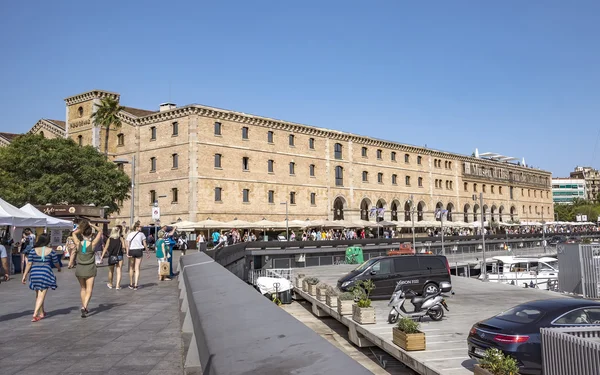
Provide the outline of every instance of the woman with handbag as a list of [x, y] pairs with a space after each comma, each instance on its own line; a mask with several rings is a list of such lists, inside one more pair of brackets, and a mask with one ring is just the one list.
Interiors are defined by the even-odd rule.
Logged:
[[[86, 319], [88, 312], [88, 305], [91, 299], [95, 278], [97, 274], [97, 268], [95, 262], [95, 257], [94, 248], [102, 238], [102, 231], [97, 227], [92, 225], [87, 221], [82, 221], [77, 229], [74, 233], [73, 239], [76, 245], [76, 249], [71, 255], [68, 268], [73, 268], [76, 260], [77, 264], [75, 274], [80, 284], [80, 295], [82, 303], [81, 312], [81, 317]], [[97, 232], [95, 238], [91, 239], [95, 230]]]
[[116, 225], [111, 231], [109, 238], [104, 247], [101, 257], [103, 259], [107, 252], [109, 257], [108, 262], [109, 267], [107, 288], [113, 289], [113, 276], [116, 270], [116, 279], [115, 290], [121, 290], [120, 284], [122, 276], [122, 269], [124, 250], [126, 248], [124, 239], [122, 235], [123, 229], [121, 225]]
[[168, 256], [169, 258], [168, 246], [165, 240], [165, 233], [162, 229], [158, 233], [156, 244], [156, 256], [158, 260], [158, 271], [159, 281], [170, 281], [171, 279], [168, 274], [169, 272], [168, 270], [162, 274], [161, 271], [161, 264], [166, 263], [168, 268]]
[[142, 228], [138, 221], [135, 223], [133, 232], [129, 233], [126, 240], [128, 244], [127, 251], [127, 256], [131, 265], [129, 269], [130, 275], [130, 282], [129, 289], [138, 290], [138, 285], [143, 254], [145, 252], [148, 259], [150, 257], [147, 246], [146, 237], [142, 231]]

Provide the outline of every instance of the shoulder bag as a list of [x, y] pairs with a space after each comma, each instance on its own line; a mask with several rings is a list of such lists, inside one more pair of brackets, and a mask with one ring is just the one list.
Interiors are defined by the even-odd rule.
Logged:
[[[119, 243], [119, 250], [114, 255], [112, 254], [109, 255], [108, 264], [111, 265], [117, 265], [119, 262], [120, 261], [118, 256], [121, 252], [122, 247], [122, 243], [121, 238], [118, 239]], [[114, 239], [111, 238], [109, 241]]]

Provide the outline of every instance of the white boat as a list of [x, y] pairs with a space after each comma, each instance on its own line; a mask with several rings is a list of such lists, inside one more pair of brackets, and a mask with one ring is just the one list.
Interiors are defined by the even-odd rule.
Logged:
[[[498, 282], [525, 287], [535, 287], [541, 289], [548, 290], [550, 285], [555, 285], [558, 281], [558, 259], [551, 257], [542, 257], [538, 258], [528, 257], [500, 256], [492, 257], [492, 262], [487, 262], [492, 264], [492, 270], [487, 272], [489, 282]], [[478, 277], [483, 280], [483, 273]]]

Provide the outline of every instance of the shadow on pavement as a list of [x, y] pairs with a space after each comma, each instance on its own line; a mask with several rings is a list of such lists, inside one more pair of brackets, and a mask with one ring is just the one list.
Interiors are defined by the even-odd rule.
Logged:
[[98, 307], [91, 310], [88, 316], [93, 316], [100, 313], [113, 309], [113, 308], [125, 305], [125, 303], [111, 303], [109, 304], [100, 304]]
[[[26, 316], [30, 316], [33, 314], [33, 310], [28, 310], [23, 312], [8, 314], [0, 316], [0, 321], [6, 321], [21, 318]], [[52, 310], [46, 311], [47, 315], [47, 318], [51, 318], [56, 315], [67, 315], [71, 312], [79, 309], [76, 307], [67, 307], [69, 308], [64, 308], [56, 310]]]

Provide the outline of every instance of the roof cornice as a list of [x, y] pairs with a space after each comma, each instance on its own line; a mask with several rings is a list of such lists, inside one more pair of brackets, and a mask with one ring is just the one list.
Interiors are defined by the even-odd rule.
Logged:
[[56, 124], [46, 119], [40, 119], [29, 131], [28, 133], [33, 134], [37, 132], [42, 129], [46, 130], [59, 137], [65, 137], [67, 132]]
[[389, 141], [333, 130], [284, 121], [200, 105], [194, 104], [135, 118], [128, 114], [120, 113], [121, 117], [128, 120], [132, 125], [144, 125], [181, 118], [192, 114], [226, 121], [230, 121], [297, 133], [329, 138], [335, 140], [350, 142], [400, 151], [408, 152], [461, 161], [477, 163], [491, 167], [502, 167], [510, 170], [535, 174], [539, 174], [545, 177], [551, 177], [551, 172], [519, 166], [512, 164], [489, 160], [416, 146]]
[[87, 101], [93, 99], [101, 99], [107, 97], [118, 100], [120, 98], [120, 94], [112, 92], [101, 90], [94, 90], [75, 95], [64, 99], [67, 105], [71, 105], [76, 104]]

